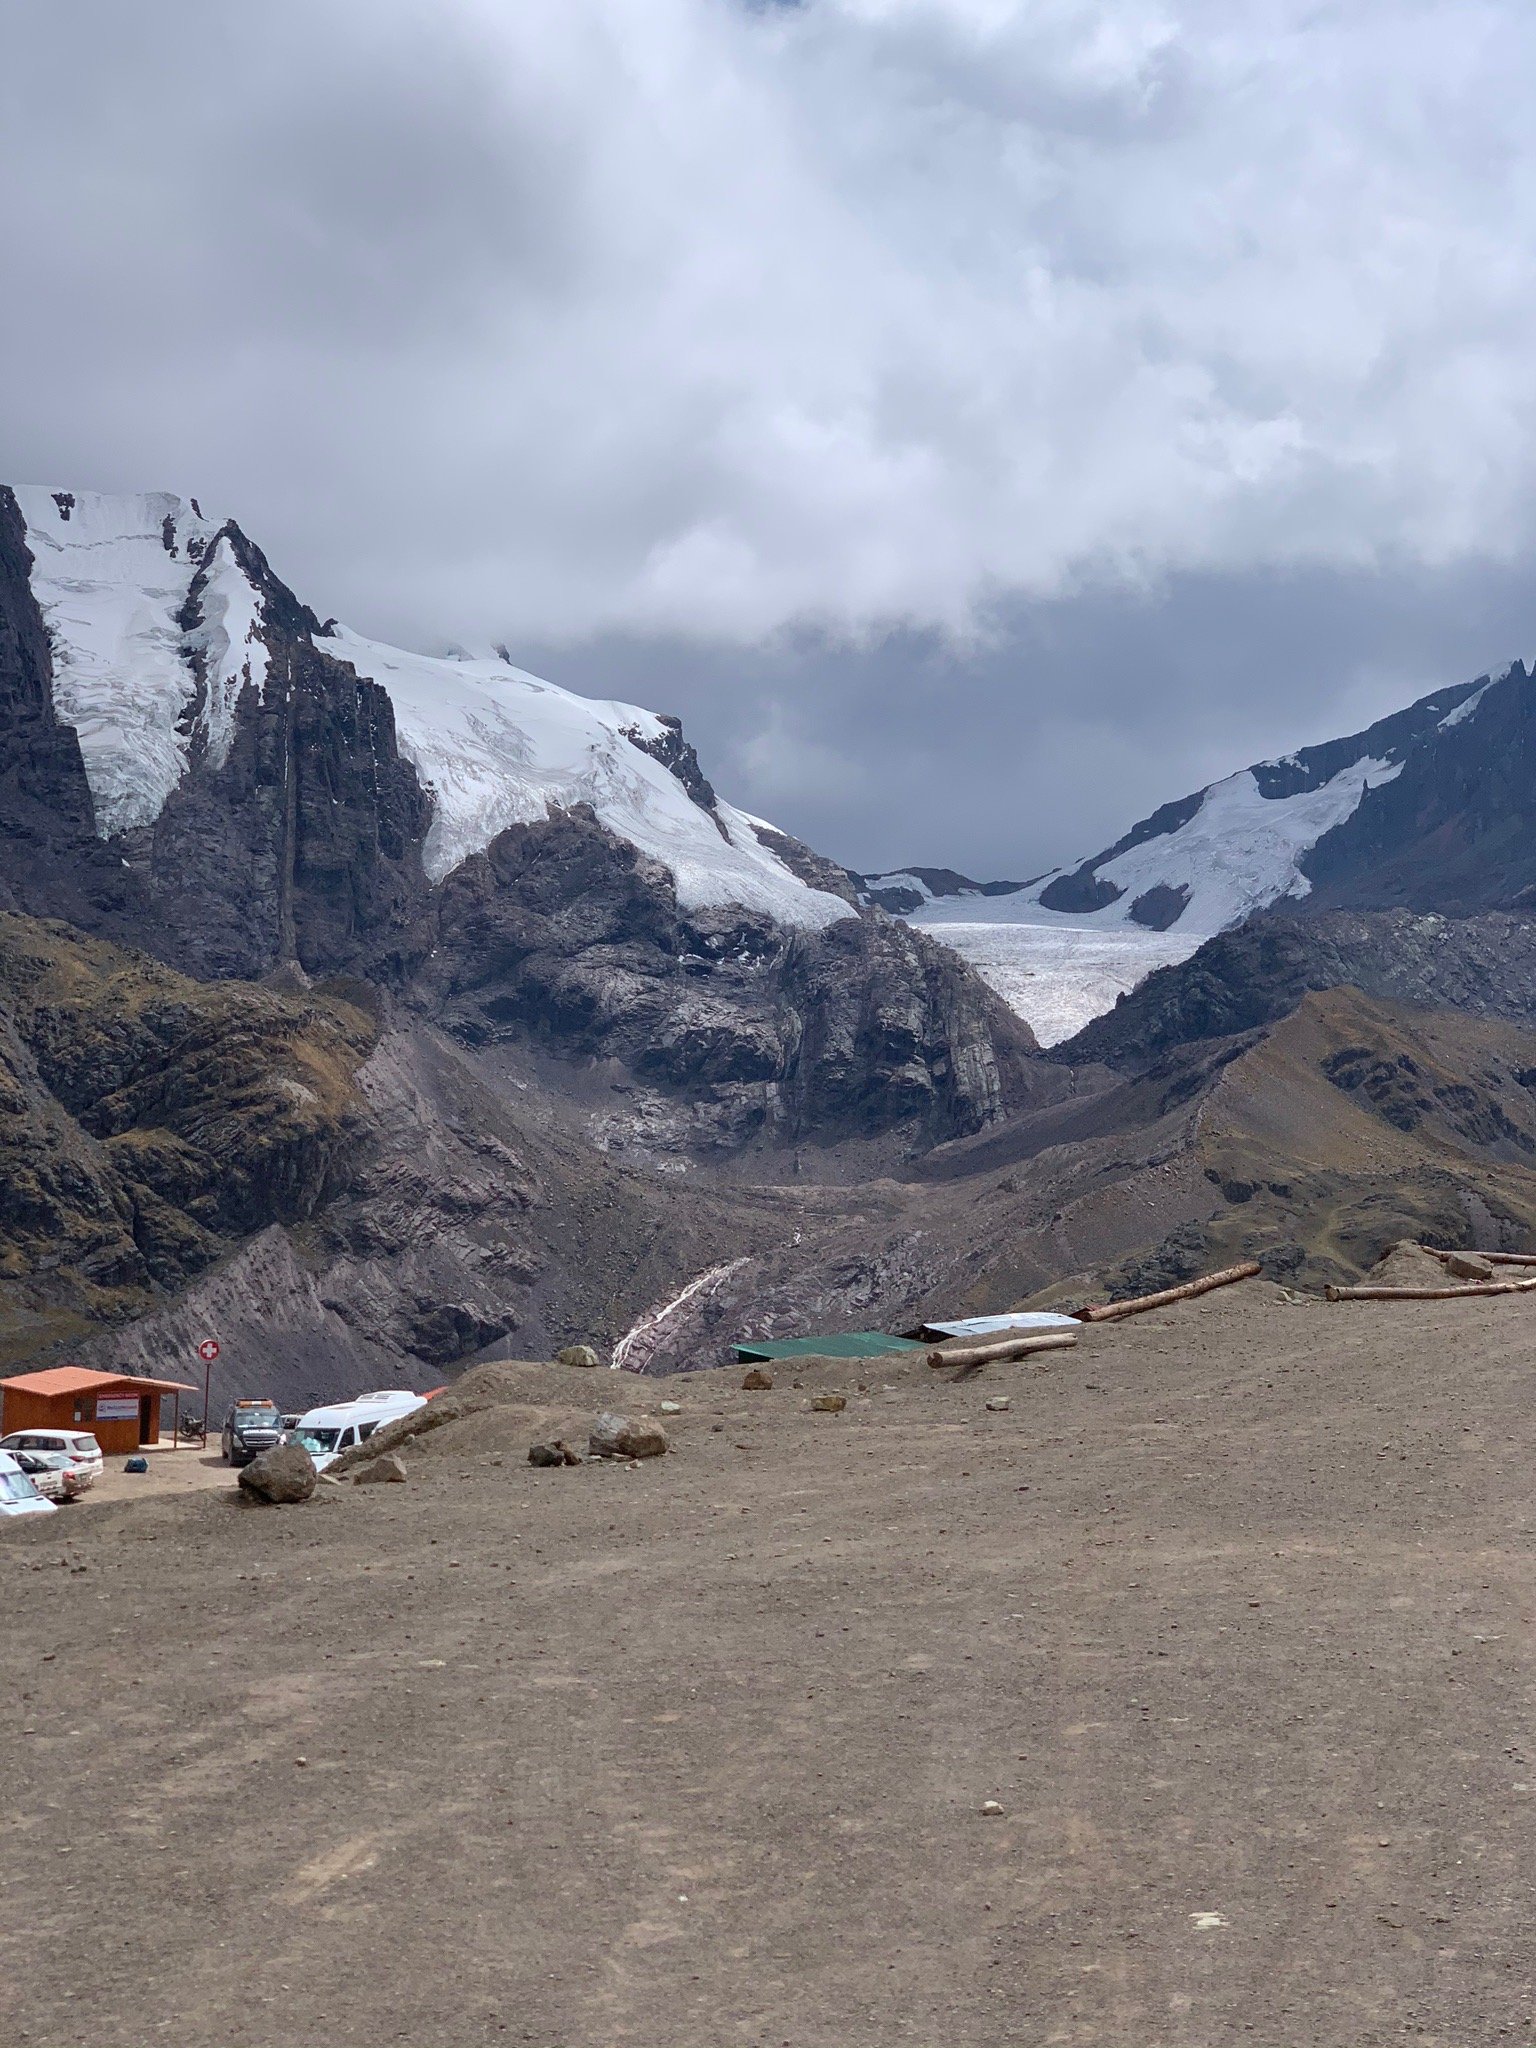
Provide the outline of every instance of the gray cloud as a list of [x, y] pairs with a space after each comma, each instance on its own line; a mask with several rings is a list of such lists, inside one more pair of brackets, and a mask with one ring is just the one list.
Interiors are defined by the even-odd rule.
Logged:
[[1517, 0], [849, 0], [751, 7], [726, 0], [274, 0], [236, 11], [176, 0], [61, 0], [8, 24], [0, 93], [0, 202], [9, 311], [0, 339], [11, 474], [109, 488], [177, 487], [236, 514], [310, 600], [369, 629], [421, 645], [502, 639], [561, 678], [682, 708], [732, 791], [855, 862], [927, 856], [990, 869], [1040, 865], [1108, 838], [1129, 812], [1259, 753], [1335, 730], [1520, 645], [1533, 507], [1530, 371], [1536, 18]]
[[622, 638], [532, 653], [570, 686], [599, 696], [631, 692], [658, 708], [680, 711], [722, 788], [858, 869], [920, 861], [954, 866], [977, 877], [1022, 879], [1108, 845], [1135, 817], [1254, 760], [1358, 729], [1430, 690], [1536, 654], [1536, 600], [1529, 564], [1476, 562], [1430, 571], [1321, 570], [1183, 575], [1148, 589], [1107, 589], [1012, 607], [987, 646], [958, 648], [937, 632], [904, 632], [856, 649], [813, 636], [785, 637], [766, 650]]

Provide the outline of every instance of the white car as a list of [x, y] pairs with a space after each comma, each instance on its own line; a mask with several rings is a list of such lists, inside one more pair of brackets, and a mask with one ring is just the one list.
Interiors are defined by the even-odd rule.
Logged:
[[17, 1450], [10, 1454], [45, 1498], [60, 1504], [77, 1498], [92, 1481], [72, 1469], [68, 1454], [56, 1451]]
[[77, 1482], [77, 1492], [102, 1477], [104, 1466], [103, 1455], [95, 1435], [73, 1430], [35, 1428], [13, 1432], [0, 1440], [0, 1451], [14, 1453], [18, 1451], [62, 1453], [68, 1458], [68, 1469]]
[[425, 1397], [405, 1391], [383, 1391], [357, 1397], [354, 1401], [318, 1407], [304, 1413], [284, 1440], [299, 1444], [308, 1451], [318, 1472], [323, 1470], [345, 1451], [368, 1439], [377, 1429], [426, 1405]]
[[29, 1476], [21, 1468], [13, 1454], [0, 1449], [0, 1517], [4, 1519], [57, 1512], [55, 1503], [43, 1497]]

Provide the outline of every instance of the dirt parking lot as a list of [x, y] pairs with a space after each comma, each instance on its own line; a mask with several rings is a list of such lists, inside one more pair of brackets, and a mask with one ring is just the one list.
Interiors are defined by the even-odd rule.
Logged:
[[[1044, 1370], [997, 1366], [959, 1384], [911, 1359], [776, 1371], [771, 1392], [742, 1393], [737, 1372], [656, 1384], [529, 1366], [522, 1402], [443, 1428], [411, 1449], [405, 1486], [328, 1487], [297, 1509], [241, 1507], [231, 1478], [183, 1496], [119, 1498], [0, 1533], [7, 1669], [0, 1832], [0, 2038], [58, 2047], [531, 2042], [539, 2048], [968, 2048], [1020, 2042], [1108, 2048], [1517, 2043], [1535, 2040], [1532, 1472], [1536, 1472], [1536, 1309], [1520, 1298], [1372, 1307], [1290, 1303], [1261, 1282], [1117, 1327], [1096, 1328]], [[676, 1398], [672, 1455], [645, 1464], [533, 1470], [524, 1455], [533, 1434], [583, 1427], [619, 1391], [637, 1408]], [[812, 1390], [845, 1391], [843, 1414], [809, 1413]]]
[[75, 1503], [68, 1503], [64, 1511], [73, 1515], [74, 1510], [137, 1502], [227, 1486], [235, 1476], [221, 1458], [216, 1435], [206, 1450], [195, 1445], [147, 1447], [143, 1452], [148, 1470], [141, 1474], [126, 1471], [127, 1459], [122, 1455], [108, 1455], [104, 1460], [103, 1476]]

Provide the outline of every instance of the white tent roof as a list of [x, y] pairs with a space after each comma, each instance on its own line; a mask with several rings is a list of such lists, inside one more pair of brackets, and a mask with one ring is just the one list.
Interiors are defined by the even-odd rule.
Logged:
[[1043, 1329], [1061, 1327], [1079, 1327], [1076, 1318], [1059, 1313], [1039, 1311], [1020, 1311], [944, 1322], [927, 1321], [921, 1326], [925, 1337], [979, 1337], [1019, 1330]]

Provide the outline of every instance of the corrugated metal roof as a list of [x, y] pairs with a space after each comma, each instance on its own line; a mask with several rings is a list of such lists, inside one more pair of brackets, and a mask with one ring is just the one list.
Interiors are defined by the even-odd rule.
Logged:
[[935, 1338], [998, 1335], [1016, 1330], [1044, 1329], [1062, 1327], [1080, 1328], [1075, 1318], [1055, 1312], [1034, 1311], [983, 1316], [944, 1322], [925, 1322], [922, 1326], [923, 1335]]
[[0, 1388], [11, 1388], [46, 1396], [102, 1391], [105, 1387], [121, 1387], [129, 1391], [154, 1392], [197, 1391], [192, 1384], [127, 1375], [97, 1372], [76, 1367], [66, 1366], [10, 1377], [0, 1382]]
[[847, 1332], [834, 1335], [815, 1336], [795, 1339], [740, 1342], [733, 1346], [738, 1362], [749, 1363], [801, 1356], [823, 1356], [839, 1358], [875, 1357], [922, 1348], [910, 1340], [874, 1332]]

